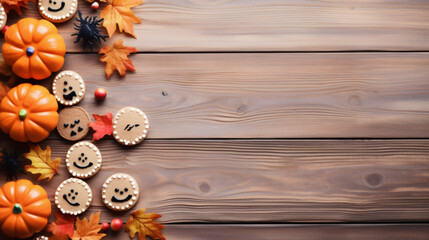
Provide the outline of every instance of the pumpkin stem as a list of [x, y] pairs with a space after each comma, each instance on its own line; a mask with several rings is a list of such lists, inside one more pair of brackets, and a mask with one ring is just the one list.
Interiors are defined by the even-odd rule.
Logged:
[[19, 112], [19, 116], [20, 120], [24, 120], [25, 119], [27, 115], [27, 111], [25, 109], [21, 109]]
[[16, 203], [13, 208], [13, 213], [16, 214], [20, 214], [22, 212], [22, 208], [21, 205]]
[[28, 57], [29, 55], [29, 57], [33, 55], [34, 53], [34, 47], [30, 46], [26, 49], [26, 53]]

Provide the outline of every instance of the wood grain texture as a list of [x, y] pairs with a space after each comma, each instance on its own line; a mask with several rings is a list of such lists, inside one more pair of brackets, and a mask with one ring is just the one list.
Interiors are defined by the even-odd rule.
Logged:
[[[147, 140], [137, 147], [126, 148], [112, 140], [105, 140], [97, 143], [103, 156], [103, 163], [101, 171], [87, 182], [91, 187], [95, 196], [89, 212], [103, 211], [102, 220], [110, 220], [115, 216], [127, 221], [128, 212], [116, 214], [110, 211], [103, 205], [99, 196], [102, 184], [110, 175], [120, 172], [128, 173], [136, 178], [140, 187], [140, 200], [130, 212], [142, 207], [147, 208], [149, 212], [156, 212], [163, 215], [161, 221], [168, 223], [222, 222], [226, 223], [237, 222], [245, 223], [278, 222], [409, 222], [429, 220], [429, 140], [243, 140]], [[51, 182], [43, 184], [52, 200], [56, 188], [63, 180], [70, 177], [62, 162], [59, 176], [55, 176]], [[50, 140], [45, 143], [51, 145], [53, 157], [64, 157], [71, 143], [59, 140]], [[0, 147], [4, 148], [11, 142], [2, 140]], [[16, 146], [23, 150], [26, 144]], [[6, 179], [1, 177], [1, 185]], [[18, 177], [29, 177], [27, 174]]]
[[[307, 54], [137, 54], [130, 56], [137, 68], [136, 73], [128, 73], [126, 78], [118, 78], [117, 73], [109, 80], [105, 79], [103, 65], [98, 61], [99, 55], [70, 54], [66, 56], [66, 63], [63, 68], [77, 71], [85, 80], [88, 94], [79, 105], [91, 113], [103, 114], [108, 111], [114, 113], [124, 106], [132, 105], [140, 108], [147, 113], [151, 125], [148, 137], [153, 139], [158, 138], [425, 138], [429, 137], [429, 54], [425, 53], [365, 53]], [[98, 104], [94, 101], [93, 92], [98, 86], [107, 89], [108, 96], [105, 102]], [[50, 88], [51, 79], [40, 82]], [[59, 138], [56, 132], [51, 138]]]
[[[288, 224], [275, 224], [265, 225], [261, 224], [243, 225], [228, 225], [220, 224], [214, 225], [210, 224], [198, 225], [187, 224], [185, 225], [167, 225], [163, 232], [167, 240], [198, 240], [202, 239], [209, 240], [216, 240], [220, 239], [227, 240], [247, 239], [268, 240], [339, 240], [360, 240], [364, 239], [369, 240], [427, 240], [429, 237], [429, 224], [379, 224], [375, 225], [365, 224], [355, 224], [351, 225], [341, 224], [323, 225], [303, 224], [296, 224], [292, 225]], [[110, 232], [103, 240], [129, 239], [127, 232], [121, 231], [117, 233]]]
[[[125, 43], [136, 47], [140, 51], [295, 51], [368, 50], [429, 50], [429, 2], [418, 0], [403, 1], [389, 0], [310, 1], [300, 0], [286, 1], [276, 0], [147, 0], [144, 4], [132, 9], [141, 20], [142, 24], [135, 24], [135, 32], [138, 39], [128, 38], [129, 35], [120, 34], [114, 35], [114, 39], [127, 37]], [[73, 43], [74, 39], [70, 35], [75, 32], [72, 20], [64, 24], [58, 24], [60, 31], [65, 38], [68, 52], [82, 52], [80, 45]], [[101, 11], [93, 12], [90, 8], [90, 3], [81, 0], [79, 9], [86, 15], [98, 15]], [[35, 3], [31, 3], [23, 16], [41, 18]], [[8, 21], [9, 25], [17, 21], [19, 17], [12, 15]]]

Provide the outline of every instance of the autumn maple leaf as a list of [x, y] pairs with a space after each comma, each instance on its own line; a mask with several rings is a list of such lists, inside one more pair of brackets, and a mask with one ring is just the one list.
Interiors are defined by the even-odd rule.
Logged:
[[139, 240], [145, 240], [147, 235], [153, 239], [158, 240], [165, 240], [166, 238], [162, 235], [161, 230], [166, 227], [161, 224], [153, 221], [161, 217], [161, 214], [151, 213], [145, 214], [145, 208], [142, 208], [137, 211], [132, 213], [129, 219], [126, 224], [125, 229], [127, 231], [129, 231], [130, 238], [134, 238], [135, 234], [138, 233]]
[[9, 87], [2, 82], [0, 82], [0, 101], [5, 97], [7, 93], [10, 89]]
[[93, 138], [92, 140], [98, 140], [102, 138], [106, 135], [111, 135], [113, 131], [113, 126], [112, 117], [113, 119], [112, 113], [108, 112], [104, 115], [93, 114], [93, 116], [96, 121], [94, 122], [90, 122], [89, 125], [94, 131]]
[[74, 235], [70, 238], [73, 240], [98, 240], [104, 237], [107, 234], [101, 233], [98, 232], [102, 229], [102, 224], [99, 224], [100, 218], [100, 212], [99, 212], [95, 214], [91, 214], [90, 216], [89, 223], [88, 220], [84, 218], [82, 220], [78, 218], [77, 217], [76, 224], [76, 229], [73, 234]]
[[48, 239], [53, 240], [67, 240], [73, 236], [74, 230], [74, 224], [76, 217], [77, 216], [71, 215], [64, 215], [58, 212], [54, 212], [54, 214], [56, 218], [56, 222], [49, 223], [46, 230], [54, 234]]
[[110, 39], [116, 30], [116, 26], [118, 26], [120, 32], [124, 31], [125, 32], [131, 34], [135, 39], [136, 37], [133, 27], [133, 23], [141, 23], [141, 20], [132, 12], [131, 8], [139, 5], [144, 2], [141, 0], [105, 0], [108, 4], [102, 11], [100, 15], [101, 18], [104, 18], [103, 25], [106, 29]]
[[54, 175], [58, 174], [58, 170], [61, 160], [62, 159], [58, 158], [51, 160], [51, 150], [49, 146], [47, 146], [46, 150], [42, 150], [39, 145], [30, 145], [30, 153], [24, 153], [23, 156], [32, 161], [31, 165], [26, 165], [25, 170], [33, 174], [41, 174], [37, 180], [38, 181], [45, 179], [48, 181], [50, 181]]
[[6, 14], [7, 12], [8, 14], [11, 9], [15, 10], [20, 16], [22, 14], [21, 7], [27, 8], [28, 0], [2, 0], [0, 1], [5, 10]]
[[116, 68], [119, 73], [123, 78], [125, 75], [127, 70], [134, 71], [136, 70], [131, 60], [127, 59], [129, 54], [137, 52], [136, 48], [132, 47], [123, 46], [123, 40], [119, 39], [114, 43], [112, 47], [108, 45], [104, 48], [100, 49], [99, 54], [105, 54], [99, 60], [106, 63], [105, 71], [108, 79], [113, 73]]
[[[8, 86], [15, 85], [15, 83], [17, 79], [16, 75], [13, 74], [11, 67], [5, 62], [3, 57], [1, 55], [0, 57], [0, 72], [1, 80], [6, 82], [7, 80], [7, 84], [5, 84], [2, 82], [0, 82], [0, 101], [4, 95], [4, 91], [8, 92], [9, 88]], [[6, 77], [8, 78], [3, 78], [3, 76]]]

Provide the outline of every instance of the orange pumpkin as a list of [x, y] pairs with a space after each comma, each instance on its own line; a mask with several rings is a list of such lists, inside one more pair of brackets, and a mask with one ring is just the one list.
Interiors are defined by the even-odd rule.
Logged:
[[56, 128], [59, 116], [57, 112], [58, 106], [56, 99], [44, 86], [34, 85], [28, 83], [24, 83], [12, 88], [2, 100], [0, 104], [0, 126], [3, 132], [10, 135], [13, 140], [23, 142], [31, 141], [32, 142], [39, 142], [46, 138], [52, 130]]
[[15, 182], [8, 182], [1, 187], [0, 192], [0, 226], [2, 231], [8, 236], [12, 238], [26, 238], [30, 237], [35, 233], [40, 232], [46, 225], [51, 212], [51, 205], [46, 192], [40, 185], [34, 185], [31, 181], [22, 179]]
[[26, 79], [33, 78], [38, 80], [48, 78], [52, 72], [55, 72], [61, 69], [64, 63], [64, 57], [66, 50], [63, 38], [58, 34], [57, 29], [53, 24], [45, 20], [39, 20], [31, 18], [24, 18], [8, 28], [5, 35], [5, 42], [2, 47], [2, 52], [5, 62], [12, 67], [13, 72], [19, 76]]

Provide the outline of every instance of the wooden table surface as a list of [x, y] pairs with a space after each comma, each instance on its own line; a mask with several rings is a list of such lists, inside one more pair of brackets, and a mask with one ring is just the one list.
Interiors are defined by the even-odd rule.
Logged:
[[[429, 2], [418, 0], [316, 1], [294, 0], [148, 0], [133, 10], [143, 23], [134, 26], [137, 39], [118, 33], [107, 43], [123, 37], [125, 45], [137, 47], [138, 53], [130, 57], [138, 70], [121, 79], [116, 73], [107, 81], [98, 54], [83, 52], [79, 44], [73, 44], [73, 21], [57, 25], [66, 42], [67, 52], [64, 69], [77, 71], [86, 81], [87, 95], [79, 105], [91, 113], [115, 112], [126, 105], [136, 106], [146, 112], [151, 124], [149, 138], [136, 147], [123, 147], [110, 138], [95, 142], [103, 154], [103, 169], [88, 182], [94, 193], [99, 192], [105, 179], [113, 173], [124, 172], [138, 178], [141, 196], [136, 206], [124, 214], [108, 211], [97, 195], [85, 216], [100, 210], [103, 222], [119, 216], [125, 222], [130, 212], [143, 207], [163, 215], [160, 221], [166, 225], [164, 236], [170, 240], [223, 239], [258, 239], [269, 240], [286, 239], [351, 240], [364, 239], [429, 240]], [[61, 139], [56, 131], [40, 145], [52, 147], [52, 156], [63, 158], [72, 143]], [[62, 161], [59, 174], [49, 183], [42, 182], [52, 200], [58, 183], [70, 177]], [[97, 87], [104, 87], [109, 95], [104, 103], [96, 104], [92, 95]], [[28, 145], [12, 143], [6, 135], [1, 135], [0, 147], [14, 147], [26, 152]], [[100, 15], [90, 9], [90, 3], [80, 0], [80, 9], [84, 15]], [[33, 2], [22, 16], [41, 18]], [[122, 232], [104, 239], [128, 239], [126, 233]], [[20, 17], [11, 13], [8, 25], [15, 23]], [[37, 83], [50, 86], [53, 77]], [[21, 173], [19, 178], [32, 178]]]

